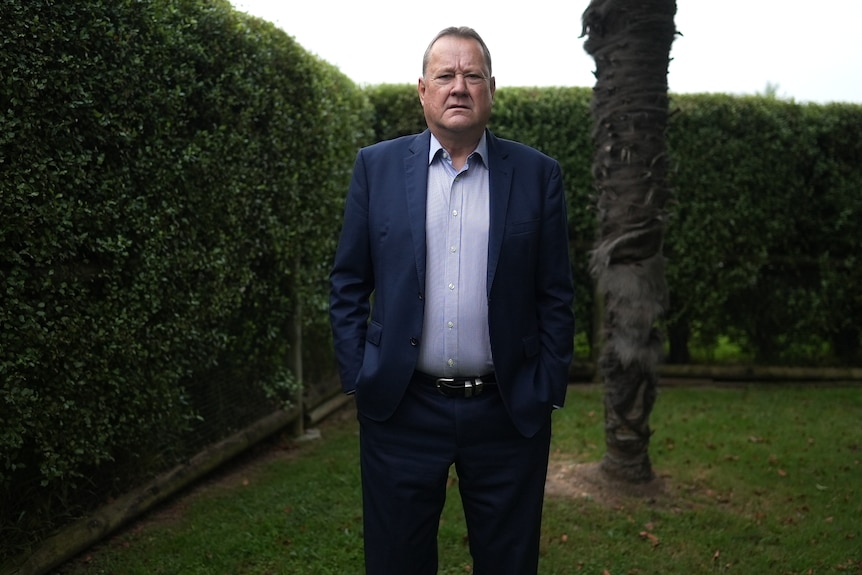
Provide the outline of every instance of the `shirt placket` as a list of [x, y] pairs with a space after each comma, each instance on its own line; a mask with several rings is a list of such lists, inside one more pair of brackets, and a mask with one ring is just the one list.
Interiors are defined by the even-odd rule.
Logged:
[[459, 331], [457, 321], [460, 300], [461, 244], [463, 229], [463, 185], [462, 181], [466, 176], [467, 165], [451, 180], [449, 195], [446, 240], [446, 248], [447, 254], [444, 273], [446, 286], [444, 301], [444, 349], [446, 360], [446, 371], [450, 373], [457, 373], [459, 362], [458, 349]]

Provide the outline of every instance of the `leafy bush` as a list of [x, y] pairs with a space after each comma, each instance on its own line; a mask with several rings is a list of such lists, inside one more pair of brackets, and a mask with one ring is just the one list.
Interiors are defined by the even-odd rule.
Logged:
[[850, 361], [859, 357], [858, 331], [847, 318], [860, 317], [859, 296], [846, 290], [859, 276], [854, 264], [862, 236], [849, 222], [862, 217], [862, 206], [856, 192], [862, 184], [862, 146], [848, 138], [849, 130], [862, 128], [862, 110], [859, 106], [798, 104], [765, 98], [705, 95], [674, 97], [680, 111], [669, 134], [671, 153], [677, 168], [672, 178], [678, 202], [668, 231], [669, 279], [673, 304], [670, 329], [691, 328], [708, 344], [724, 334], [746, 343], [760, 363], [816, 361], [822, 357], [823, 343], [839, 342], [842, 337], [856, 338], [856, 345], [834, 346], [839, 360]]
[[17, 545], [70, 515], [165, 468], [199, 446], [205, 426], [210, 443], [293, 396], [288, 350], [294, 309], [309, 311], [303, 321], [320, 343], [308, 345], [310, 357], [327, 366], [328, 321], [320, 294], [337, 230], [341, 201], [356, 147], [370, 139], [368, 98], [353, 83], [269, 24], [235, 12], [225, 0], [122, 0], [63, 3], [16, 0], [2, 4], [0, 70], [5, 107], [0, 114], [0, 161], [3, 171], [0, 213], [0, 388], [0, 484], [2, 540]]

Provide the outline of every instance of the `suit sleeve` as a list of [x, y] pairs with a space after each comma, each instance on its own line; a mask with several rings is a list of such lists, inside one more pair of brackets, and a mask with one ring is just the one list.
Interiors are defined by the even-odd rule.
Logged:
[[552, 404], [558, 408], [564, 404], [570, 363], [572, 359], [574, 331], [573, 296], [566, 203], [560, 167], [555, 160], [549, 175], [545, 190], [545, 212], [541, 239], [539, 267], [537, 275], [537, 292], [540, 335], [542, 344], [542, 368], [547, 381], [551, 382]]
[[343, 391], [353, 394], [364, 353], [365, 339], [370, 309], [370, 300], [374, 287], [374, 275], [368, 228], [369, 204], [368, 185], [363, 154], [360, 150], [355, 162], [352, 179], [347, 195], [341, 233], [330, 277], [330, 318], [335, 352]]

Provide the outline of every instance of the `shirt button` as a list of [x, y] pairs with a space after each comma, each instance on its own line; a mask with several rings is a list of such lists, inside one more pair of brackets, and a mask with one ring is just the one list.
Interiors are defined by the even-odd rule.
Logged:
[[450, 321], [447, 323], [447, 327], [450, 328], [450, 329], [454, 327], [454, 322]]
[[415, 347], [418, 345], [418, 341], [415, 337], [410, 339], [410, 345], [414, 347]]
[[456, 251], [456, 247], [455, 246], [451, 246], [450, 248], [450, 252], [453, 253], [457, 252]]
[[449, 367], [453, 367], [455, 363], [453, 359], [449, 359], [447, 362], [447, 364]]
[[455, 289], [455, 285], [454, 283], [451, 283], [447, 285], [450, 290], [454, 290]]
[[452, 211], [452, 216], [455, 217], [457, 217], [458, 213], [457, 209]]

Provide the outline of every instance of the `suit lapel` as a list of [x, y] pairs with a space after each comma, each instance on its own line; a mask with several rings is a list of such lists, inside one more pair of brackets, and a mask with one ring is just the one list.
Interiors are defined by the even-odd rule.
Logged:
[[428, 160], [428, 156], [430, 148], [430, 132], [427, 130], [421, 134], [417, 135], [408, 147], [408, 153], [403, 160], [405, 179], [405, 186], [409, 223], [413, 240], [414, 257], [416, 264], [420, 289], [424, 291], [426, 270], [426, 227]]
[[489, 205], [490, 212], [487, 281], [487, 293], [490, 297], [490, 292], [493, 282], [502, 247], [503, 237], [512, 184], [512, 174], [513, 168], [508, 158], [508, 153], [501, 149], [499, 140], [489, 131], [487, 132], [489, 177]]

